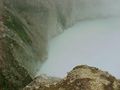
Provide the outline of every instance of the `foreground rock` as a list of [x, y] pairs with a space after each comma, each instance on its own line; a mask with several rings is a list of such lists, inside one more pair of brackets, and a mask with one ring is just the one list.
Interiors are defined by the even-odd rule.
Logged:
[[114, 77], [108, 73], [106, 72], [104, 72], [96, 68], [83, 65], [75, 67], [72, 71], [68, 73], [67, 77], [66, 77], [63, 79], [59, 81], [58, 81], [51, 79], [47, 78], [46, 80], [45, 77], [42, 81], [41, 76], [39, 79], [39, 77], [32, 82], [32, 83], [27, 86], [26, 87], [24, 90], [120, 90], [120, 81], [118, 80]]

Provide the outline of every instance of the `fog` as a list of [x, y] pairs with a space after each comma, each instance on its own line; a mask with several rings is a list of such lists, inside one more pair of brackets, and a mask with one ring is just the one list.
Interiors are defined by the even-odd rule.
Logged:
[[99, 19], [87, 21], [84, 21], [80, 22], [67, 30], [62, 34], [55, 38], [50, 41], [49, 46], [49, 54], [48, 59], [44, 64], [39, 73], [44, 73], [48, 75], [60, 77], [64, 77], [71, 69], [77, 65], [80, 65], [85, 64], [90, 66], [94, 66], [99, 68], [105, 71], [107, 71], [117, 77], [120, 78], [120, 69], [119, 71], [120, 65], [120, 18], [109, 18], [107, 19]]
[[[4, 3], [10, 10], [11, 11], [16, 15], [14, 16], [20, 17], [21, 21], [31, 30], [25, 29], [25, 32], [27, 32], [29, 36], [32, 41], [32, 45], [25, 45], [21, 45], [24, 49], [23, 48], [23, 53], [19, 53], [19, 49], [16, 49], [15, 55], [18, 61], [19, 62], [26, 68], [33, 78], [36, 74], [37, 71], [39, 75], [41, 73], [45, 73], [49, 75], [62, 77], [75, 66], [79, 64], [87, 64], [89, 65], [98, 67], [104, 70], [105, 70], [109, 71], [117, 76], [119, 76], [120, 75], [116, 73], [118, 67], [117, 66], [118, 62], [113, 63], [112, 60], [113, 61], [118, 60], [119, 58], [119, 44], [117, 40], [119, 39], [119, 19], [114, 19], [102, 20], [102, 18], [109, 18], [116, 17], [120, 16], [120, 0], [2, 0], [0, 2], [4, 1]], [[47, 51], [48, 41], [51, 40], [49, 43], [49, 51]], [[59, 37], [55, 37], [61, 33], [62, 33]], [[15, 38], [15, 39], [19, 44], [20, 42]], [[108, 61], [112, 61], [111, 62], [108, 65]], [[0, 3], [0, 7], [2, 7], [2, 4]], [[96, 19], [100, 19], [101, 17], [101, 20], [94, 20]], [[68, 31], [64, 29], [69, 28]], [[38, 72], [39, 68], [42, 70]], [[89, 21], [84, 21], [86, 20], [91, 20]], [[70, 26], [74, 26], [72, 27], [70, 29]], [[48, 57], [48, 60], [45, 59]], [[43, 67], [41, 68], [41, 64]], [[80, 22], [77, 24], [75, 23]], [[112, 63], [112, 67], [111, 66]]]

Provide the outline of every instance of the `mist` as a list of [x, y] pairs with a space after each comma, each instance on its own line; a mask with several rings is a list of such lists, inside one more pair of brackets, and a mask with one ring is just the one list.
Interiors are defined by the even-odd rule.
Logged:
[[100, 19], [84, 21], [80, 22], [72, 27], [68, 29], [62, 34], [51, 40], [49, 44], [49, 48], [48, 52], [49, 54], [48, 59], [43, 65], [43, 66], [38, 74], [43, 73], [52, 76], [60, 77], [64, 77], [67, 73], [69, 71], [74, 67], [77, 65], [81, 65], [83, 64], [91, 66], [97, 67], [105, 71], [107, 71], [117, 77], [120, 78], [120, 70], [119, 72], [120, 64], [120, 22], [120, 18], [110, 18], [108, 19]]

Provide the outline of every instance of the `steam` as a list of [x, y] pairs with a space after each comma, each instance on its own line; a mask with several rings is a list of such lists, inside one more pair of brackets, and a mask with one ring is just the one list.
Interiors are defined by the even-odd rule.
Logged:
[[119, 72], [120, 64], [120, 41], [120, 18], [111, 18], [109, 19], [102, 19], [87, 21], [80, 22], [72, 27], [68, 29], [62, 34], [52, 40], [49, 45], [49, 54], [48, 59], [41, 69], [39, 73], [37, 74], [44, 73], [52, 76], [63, 77], [64, 77], [68, 71], [70, 71], [74, 66], [84, 64], [97, 67], [103, 70], [108, 71], [115, 76], [120, 78], [120, 70]]

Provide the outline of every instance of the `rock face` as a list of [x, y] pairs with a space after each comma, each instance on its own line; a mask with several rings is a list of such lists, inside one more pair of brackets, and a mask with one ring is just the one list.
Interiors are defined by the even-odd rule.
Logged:
[[22, 90], [120, 90], [120, 81], [118, 80], [114, 77], [108, 73], [100, 70], [94, 67], [86, 66], [87, 65], [82, 65], [80, 66], [76, 66], [72, 71], [68, 73], [67, 77], [66, 77], [63, 79], [59, 81], [55, 81], [52, 83], [51, 83], [49, 78], [44, 81], [41, 80], [41, 78], [38, 78], [33, 81], [30, 85], [26, 86], [26, 88]]
[[6, 32], [7, 28], [6, 30], [3, 24], [4, 23], [0, 21], [0, 90], [17, 90], [22, 88], [27, 84], [32, 81], [32, 79], [28, 72], [25, 69], [25, 68], [18, 64], [20, 63], [14, 58], [12, 50], [13, 50], [13, 44], [15, 44], [14, 40], [13, 40], [7, 36], [5, 32]]
[[[37, 6], [35, 7], [31, 4], [35, 4], [32, 2], [28, 4], [27, 2], [29, 1], [23, 1], [25, 2], [20, 1], [20, 2], [16, 0], [7, 0], [5, 1], [4, 2], [4, 10], [2, 14], [3, 19], [3, 23], [7, 30], [6, 32], [7, 36], [15, 42], [12, 47], [13, 47], [12, 53], [14, 57], [19, 63], [22, 66], [27, 70], [32, 77], [34, 77], [37, 71], [40, 67], [43, 61], [46, 60], [47, 56], [47, 41], [48, 43], [47, 36], [47, 30], [46, 30], [48, 27], [47, 20], [48, 19], [43, 17], [47, 17], [47, 12], [46, 10], [48, 9], [44, 8], [40, 13], [42, 6], [41, 4], [40, 8], [41, 6], [40, 10]], [[41, 15], [42, 12], [45, 12], [44, 15]], [[43, 23], [38, 23], [41, 21]], [[44, 20], [41, 19], [43, 18]]]
[[[47, 56], [47, 49], [48, 35], [47, 30], [49, 26], [48, 21], [47, 14], [49, 17], [49, 9], [43, 3], [41, 5], [41, 2], [37, 2], [36, 0], [35, 4], [33, 0], [33, 2], [29, 2], [29, 0], [20, 0], [22, 1], [16, 0], [0, 0], [0, 90], [18, 90], [24, 87], [29, 83], [31, 82], [33, 76], [34, 77], [35, 76], [37, 71], [38, 71], [42, 63], [46, 60]], [[38, 6], [34, 6], [37, 5], [38, 3]]]

